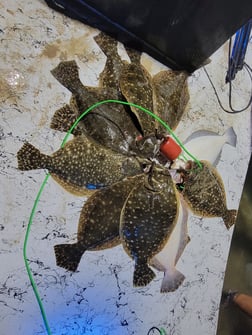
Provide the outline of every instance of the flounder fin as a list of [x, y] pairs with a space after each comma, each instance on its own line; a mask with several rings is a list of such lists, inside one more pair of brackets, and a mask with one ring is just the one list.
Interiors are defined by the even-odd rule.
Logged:
[[223, 220], [226, 227], [228, 229], [232, 227], [232, 225], [234, 225], [236, 221], [237, 215], [237, 210], [231, 209], [233, 210], [227, 210], [225, 215], [223, 216]]
[[203, 61], [200, 65], [200, 67], [206, 66], [207, 65], [211, 63], [211, 59], [209, 58], [207, 58], [207, 59]]
[[166, 270], [166, 269], [163, 265], [163, 264], [159, 262], [157, 258], [155, 256], [151, 259], [150, 264], [152, 266], [159, 271], [165, 272]]
[[110, 55], [113, 53], [117, 53], [117, 41], [113, 38], [103, 32], [101, 32], [93, 38], [99, 47], [103, 52], [106, 56]]
[[84, 252], [82, 248], [79, 247], [78, 243], [74, 243], [76, 244], [63, 244], [55, 245], [54, 248], [56, 259], [56, 264], [61, 267], [73, 272], [75, 272], [76, 271], [82, 256]]
[[232, 126], [231, 128], [230, 126], [229, 130], [228, 128], [225, 134], [227, 138], [227, 142], [225, 142], [231, 145], [231, 146], [236, 147], [237, 141], [237, 136]]
[[181, 195], [179, 198], [181, 203], [182, 213], [182, 221], [180, 237], [180, 241], [179, 246], [175, 260], [175, 266], [181, 256], [186, 246], [190, 241], [190, 238], [188, 234], [188, 229], [187, 225], [188, 219], [188, 212], [187, 205], [184, 199], [183, 199]]
[[175, 268], [174, 269], [173, 271], [166, 271], [162, 282], [160, 292], [163, 293], [172, 292], [174, 291], [181, 285], [185, 278], [185, 276]]
[[217, 133], [209, 130], [197, 130], [187, 137], [187, 138], [184, 142], [185, 145], [192, 140], [199, 138], [197, 137], [212, 136], [221, 136], [217, 134], [219, 133]]
[[222, 151], [220, 151], [216, 158], [213, 162], [212, 165], [216, 167], [220, 160]]
[[147, 264], [136, 264], [134, 272], [133, 283], [134, 286], [137, 287], [141, 286], [145, 286], [151, 282], [155, 277], [155, 274], [152, 269], [151, 270]]
[[[68, 132], [69, 130], [76, 120], [77, 117], [69, 105], [66, 105], [56, 111], [51, 121], [50, 127], [55, 130], [57, 130], [63, 132]], [[72, 134], [75, 136], [81, 135], [81, 133], [82, 133], [80, 129], [78, 129], [78, 125], [72, 130]]]
[[26, 170], [30, 170], [48, 168], [51, 158], [48, 156], [43, 154], [36, 148], [32, 145], [30, 143], [26, 142], [18, 152], [17, 155], [18, 165], [18, 169], [25, 171]]
[[175, 260], [175, 264], [177, 263], [183, 252], [185, 248], [190, 241], [191, 240], [189, 235], [186, 235], [182, 238], [184, 239], [180, 241], [180, 246], [177, 253]]
[[80, 87], [84, 87], [83, 86], [80, 80], [79, 75], [78, 66], [75, 60], [71, 60], [73, 61], [64, 61], [59, 63], [58, 66], [51, 71], [52, 75], [65, 87], [73, 93], [78, 93]]
[[51, 177], [62, 187], [67, 191], [72, 194], [78, 196], [84, 196], [88, 197], [94, 193], [95, 191], [96, 190], [91, 190], [84, 187], [79, 186], [71, 183], [72, 182], [68, 182], [62, 178], [53, 173], [51, 173]]

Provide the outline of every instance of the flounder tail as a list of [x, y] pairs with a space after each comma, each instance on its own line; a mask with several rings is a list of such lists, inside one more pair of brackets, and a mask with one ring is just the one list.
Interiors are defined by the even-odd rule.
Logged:
[[172, 292], [174, 291], [181, 285], [185, 278], [185, 276], [180, 272], [176, 269], [175, 270], [175, 267], [173, 271], [170, 271], [170, 269], [164, 273], [164, 277], [162, 282], [160, 291], [161, 293]]
[[223, 215], [223, 220], [226, 227], [228, 229], [233, 226], [235, 222], [237, 217], [237, 210], [231, 209], [233, 210], [227, 210], [224, 216]]
[[117, 54], [117, 41], [108, 35], [103, 32], [100, 33], [94, 37], [95, 42], [96, 42], [99, 47], [103, 52], [106, 56], [108, 56], [112, 54]]
[[155, 277], [155, 273], [149, 267], [147, 263], [143, 263], [141, 264], [136, 264], [134, 272], [133, 283], [133, 285], [137, 287], [141, 286], [145, 286], [151, 282]]
[[230, 144], [231, 146], [236, 147], [237, 140], [237, 136], [233, 128], [234, 127], [229, 127], [231, 128], [228, 128], [225, 134], [227, 139], [226, 143]]
[[23, 170], [23, 171], [28, 170], [41, 169], [48, 168], [50, 163], [51, 157], [48, 156], [43, 154], [36, 148], [32, 145], [30, 143], [26, 142], [18, 152], [17, 154], [18, 164], [18, 169]]
[[56, 260], [56, 264], [61, 267], [73, 272], [75, 272], [77, 269], [82, 256], [85, 250], [84, 251], [81, 247], [80, 249], [78, 242], [74, 244], [63, 244], [55, 245], [54, 248]]
[[78, 94], [80, 88], [84, 87], [81, 82], [79, 76], [78, 66], [75, 60], [71, 60], [73, 61], [66, 61], [60, 62], [58, 66], [51, 71], [52, 75], [64, 86], [70, 91], [75, 94]]
[[[74, 123], [76, 121], [77, 117], [74, 112], [69, 105], [66, 105], [56, 111], [51, 121], [50, 127], [55, 130], [57, 130], [63, 132], [68, 132]], [[73, 129], [72, 133], [75, 137], [81, 134], [81, 130], [79, 128], [78, 130], [78, 125]]]

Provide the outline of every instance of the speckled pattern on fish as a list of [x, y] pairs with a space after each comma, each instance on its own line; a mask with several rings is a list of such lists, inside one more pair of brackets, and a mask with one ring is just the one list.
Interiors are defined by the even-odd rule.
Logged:
[[183, 196], [190, 207], [195, 214], [205, 217], [222, 217], [227, 228], [230, 228], [234, 223], [236, 218], [237, 212], [236, 210], [227, 210], [225, 191], [223, 183], [221, 178], [217, 171], [211, 164], [206, 161], [201, 161], [202, 167], [201, 169], [197, 164], [193, 162], [191, 169], [186, 172], [185, 180], [184, 184], [184, 188], [182, 192]]
[[99, 250], [112, 247], [120, 243], [121, 243], [119, 236], [119, 226], [121, 209], [131, 189], [143, 181], [144, 176], [143, 174], [132, 177], [129, 177], [124, 180], [114, 184], [109, 187], [96, 191], [87, 201], [84, 205], [80, 215], [78, 230], [77, 243], [73, 244], [61, 244], [54, 247], [57, 265], [71, 271], [76, 271], [81, 258], [85, 250]]
[[[153, 78], [153, 92], [154, 106], [156, 114], [160, 116], [160, 118], [167, 122], [171, 129], [175, 129], [177, 126], [185, 111], [185, 109], [189, 100], [189, 95], [187, 83], [188, 74], [184, 72], [177, 72], [168, 70], [166, 71], [162, 71], [156, 74]], [[162, 131], [161, 125], [159, 123], [158, 126], [159, 130]]]
[[[81, 120], [73, 131], [74, 138], [50, 156], [43, 154], [29, 143], [25, 143], [18, 153], [18, 166], [20, 170], [47, 169], [58, 183], [67, 190], [77, 195], [86, 195], [90, 196], [83, 208], [79, 219], [78, 240], [75, 244], [61, 244], [55, 246], [56, 264], [72, 271], [76, 271], [83, 253], [87, 250], [101, 250], [122, 243], [124, 250], [134, 261], [135, 265], [133, 277], [133, 286], [144, 286], [151, 282], [155, 275], [150, 266], [152, 264], [166, 273], [161, 286], [161, 292], [169, 292], [177, 289], [184, 279], [184, 275], [176, 270], [175, 266], [188, 241], [187, 228], [187, 214], [180, 215], [178, 192], [175, 184], [182, 181], [185, 189], [181, 192], [194, 214], [205, 216], [221, 216], [228, 228], [234, 223], [236, 211], [226, 209], [225, 192], [221, 178], [208, 162], [202, 162], [203, 169], [192, 162], [192, 168], [188, 170], [189, 162], [184, 162], [185, 169], [180, 167], [174, 167], [179, 181], [173, 180], [170, 173], [174, 162], [169, 162], [167, 157], [161, 157], [160, 144], [166, 135], [153, 118], [137, 108], [108, 103], [99, 106]], [[187, 74], [183, 72], [161, 71], [152, 78], [141, 63], [141, 54], [126, 47], [131, 63], [121, 60], [117, 52], [117, 42], [102, 33], [94, 38], [107, 58], [104, 69], [101, 74], [97, 88], [83, 85], [80, 79], [78, 66], [75, 60], [61, 62], [51, 71], [53, 76], [72, 93], [70, 102], [56, 111], [51, 122], [51, 127], [56, 130], [67, 131], [78, 117], [90, 106], [101, 100], [122, 98], [151, 110], [165, 121], [174, 129], [183, 115], [189, 98], [187, 84]], [[160, 252], [170, 249], [168, 261], [153, 260]]]
[[164, 169], [160, 170], [154, 167], [149, 173], [140, 185], [136, 185], [130, 193], [122, 209], [120, 224], [120, 234], [123, 246], [127, 253], [134, 259], [135, 263], [134, 277], [133, 282], [134, 286], [142, 286], [146, 285], [154, 278], [155, 274], [148, 265], [151, 258], [160, 251], [168, 239], [176, 223], [178, 207], [176, 189], [169, 173], [164, 173]]
[[19, 151], [17, 155], [18, 159], [18, 167], [20, 170], [43, 169], [48, 169], [48, 171], [56, 175], [63, 180], [74, 185], [85, 188], [88, 184], [92, 184], [98, 187], [104, 187], [120, 180], [127, 176], [130, 176], [138, 174], [142, 172], [141, 164], [139, 162], [135, 157], [127, 157], [107, 149], [88, 139], [84, 136], [79, 136], [66, 143], [65, 146], [54, 153], [50, 156], [43, 154], [29, 143], [25, 143]]

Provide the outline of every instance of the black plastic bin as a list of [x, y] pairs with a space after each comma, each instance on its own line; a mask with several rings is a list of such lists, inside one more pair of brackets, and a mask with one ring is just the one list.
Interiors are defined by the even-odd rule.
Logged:
[[165, 0], [88, 0], [84, 1], [78, 0], [45, 0], [49, 6], [69, 16], [108, 33], [124, 43], [146, 52], [161, 62], [175, 70], [186, 70], [191, 73], [198, 68], [231, 36], [252, 17], [252, 0], [179, 0], [175, 1]]

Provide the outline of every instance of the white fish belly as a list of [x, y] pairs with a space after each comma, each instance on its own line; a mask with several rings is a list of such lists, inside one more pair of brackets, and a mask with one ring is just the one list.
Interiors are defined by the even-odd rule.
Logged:
[[179, 213], [178, 217], [177, 222], [171, 234], [169, 239], [164, 247], [153, 259], [153, 264], [158, 263], [162, 269], [166, 270], [170, 270], [175, 267], [175, 265], [187, 242], [187, 215], [180, 202], [179, 203]]
[[223, 146], [226, 142], [226, 140], [225, 136], [202, 136], [204, 137], [199, 137], [191, 140], [187, 143], [185, 143], [185, 148], [194, 156], [199, 160], [206, 160], [213, 164], [217, 161], [221, 153]]

